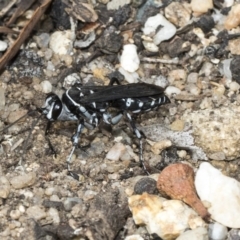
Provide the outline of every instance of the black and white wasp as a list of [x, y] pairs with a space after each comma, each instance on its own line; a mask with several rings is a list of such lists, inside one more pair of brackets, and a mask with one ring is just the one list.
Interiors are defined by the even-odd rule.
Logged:
[[[75, 178], [77, 177], [70, 169], [71, 159], [75, 149], [78, 145], [80, 135], [84, 127], [89, 129], [93, 129], [98, 126], [101, 121], [113, 125], [117, 124], [121, 119], [125, 115], [131, 126], [134, 133], [139, 140], [139, 158], [145, 172], [149, 172], [144, 164], [143, 155], [143, 150], [142, 133], [137, 128], [131, 115], [153, 110], [164, 104], [170, 103], [169, 98], [164, 93], [164, 89], [155, 85], [144, 83], [139, 83], [123, 85], [119, 85], [119, 81], [113, 78], [108, 86], [84, 86], [79, 83], [77, 83], [65, 92], [60, 99], [56, 94], [50, 93], [46, 98], [45, 103], [41, 111], [48, 121], [46, 132], [48, 132], [51, 122], [58, 121], [78, 121], [76, 132], [72, 137], [72, 149], [67, 159], [67, 167], [70, 174]], [[110, 108], [115, 108], [118, 112], [113, 117], [110, 111]], [[113, 85], [114, 81], [118, 83], [118, 85]]]

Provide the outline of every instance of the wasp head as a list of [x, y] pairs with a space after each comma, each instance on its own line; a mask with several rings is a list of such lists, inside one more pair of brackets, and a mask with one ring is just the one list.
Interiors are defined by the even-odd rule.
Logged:
[[61, 114], [62, 108], [62, 102], [58, 96], [55, 94], [51, 93], [46, 97], [45, 104], [42, 109], [42, 113], [45, 115], [48, 120], [53, 121], [57, 120], [60, 114]]

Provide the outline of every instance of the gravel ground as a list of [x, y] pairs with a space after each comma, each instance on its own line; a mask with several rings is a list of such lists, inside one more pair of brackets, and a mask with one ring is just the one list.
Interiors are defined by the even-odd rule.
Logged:
[[[233, 24], [230, 18], [237, 19], [239, 4], [231, 1], [206, 1], [207, 6], [195, 7], [202, 4], [186, 1], [115, 1], [94, 1], [93, 8], [78, 18], [78, 22], [74, 17], [78, 9], [71, 4], [67, 15], [59, 1], [54, 1], [42, 20], [22, 47], [18, 54], [0, 75], [0, 129], [4, 128], [28, 112], [42, 107], [47, 93], [52, 92], [61, 95], [76, 79], [86, 85], [108, 85], [110, 74], [118, 69], [125, 77], [122, 84], [144, 82], [163, 87], [171, 103], [161, 106], [158, 110], [134, 116], [137, 124], [146, 136], [144, 143], [144, 158], [152, 176], [156, 180], [160, 171], [171, 163], [184, 162], [192, 166], [196, 172], [201, 163], [207, 161], [228, 176], [240, 181], [239, 162], [240, 152], [238, 119], [240, 99], [239, 94], [239, 22]], [[79, 177], [79, 182], [68, 175], [66, 160], [72, 148], [71, 138], [76, 128], [76, 122], [54, 122], [49, 133], [49, 138], [57, 154], [52, 153], [45, 135], [47, 120], [34, 111], [0, 135], [0, 154], [1, 158], [0, 173], [0, 235], [2, 239], [122, 239], [135, 234], [134, 239], [161, 239], [156, 234], [152, 234], [143, 226], [135, 225], [127, 201], [127, 197], [144, 191], [134, 189], [135, 183], [146, 175], [139, 163], [138, 154], [138, 142], [125, 118], [118, 124], [110, 127], [103, 124], [91, 131], [86, 129], [82, 133], [78, 149], [74, 152], [71, 168]], [[166, 18], [164, 21], [155, 19], [148, 30], [146, 25], [147, 19], [160, 13]], [[146, 189], [150, 193], [157, 195], [155, 181]], [[172, 29], [173, 24], [173, 33], [161, 32], [162, 41], [156, 34], [162, 29]], [[16, 28], [20, 28], [27, 20], [26, 15], [16, 23]], [[3, 35], [2, 40], [9, 45], [14, 40]], [[231, 237], [232, 233], [238, 234], [238, 230], [232, 229], [227, 239], [240, 239]], [[77, 6], [82, 10], [84, 1], [77, 2]], [[129, 49], [124, 53], [126, 45], [131, 45]], [[116, 10], [120, 3], [123, 7]], [[140, 188], [145, 188], [144, 182]]]

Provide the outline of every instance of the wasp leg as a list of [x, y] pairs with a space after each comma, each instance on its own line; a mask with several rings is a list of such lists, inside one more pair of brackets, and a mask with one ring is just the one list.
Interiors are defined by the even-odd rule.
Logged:
[[57, 154], [51, 142], [48, 133], [49, 135], [49, 131], [51, 127], [52, 122], [50, 121], [48, 121], [47, 124], [45, 131], [45, 137], [48, 143], [49, 147], [56, 158]]
[[117, 125], [115, 124], [119, 123], [123, 115], [122, 111], [120, 112], [116, 115], [113, 117], [112, 118], [111, 114], [107, 113], [103, 113], [102, 117], [104, 122], [108, 124]]
[[79, 121], [81, 122], [78, 124], [76, 133], [72, 136], [72, 144], [73, 146], [71, 151], [68, 157], [67, 158], [66, 163], [67, 161], [67, 166], [68, 172], [74, 179], [79, 180], [79, 178], [77, 174], [73, 173], [70, 169], [70, 165], [72, 161], [72, 156], [75, 150], [77, 145], [78, 145], [80, 135], [84, 127], [83, 121]]
[[109, 86], [114, 85], [115, 82], [117, 85], [121, 85], [119, 80], [115, 77], [113, 77], [110, 79]]
[[144, 163], [143, 154], [143, 142], [142, 140], [143, 138], [141, 133], [137, 128], [134, 121], [133, 120], [131, 116], [127, 111], [126, 114], [126, 115], [129, 122], [133, 130], [133, 131], [139, 140], [139, 159], [142, 166], [147, 175], [151, 175], [150, 174], [147, 169]]

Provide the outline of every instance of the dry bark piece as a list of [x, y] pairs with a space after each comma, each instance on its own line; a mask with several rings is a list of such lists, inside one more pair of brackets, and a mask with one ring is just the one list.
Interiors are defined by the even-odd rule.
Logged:
[[192, 168], [186, 164], [179, 163], [175, 164], [172, 164], [167, 167], [160, 173], [157, 184], [157, 187], [161, 194], [171, 197], [173, 199], [181, 200], [191, 206], [204, 220], [209, 221], [210, 215], [197, 195], [194, 184], [194, 172]]
[[71, 3], [64, 1], [64, 3], [69, 7], [64, 10], [68, 13], [68, 14], [83, 22], [93, 22], [97, 21], [98, 17], [98, 16], [93, 7], [93, 6], [86, 1], [82, 0], [70, 0]]
[[7, 27], [3, 26], [1, 26], [0, 29], [0, 33], [9, 34], [13, 34], [16, 33], [14, 34], [18, 33], [18, 32], [11, 29]]

